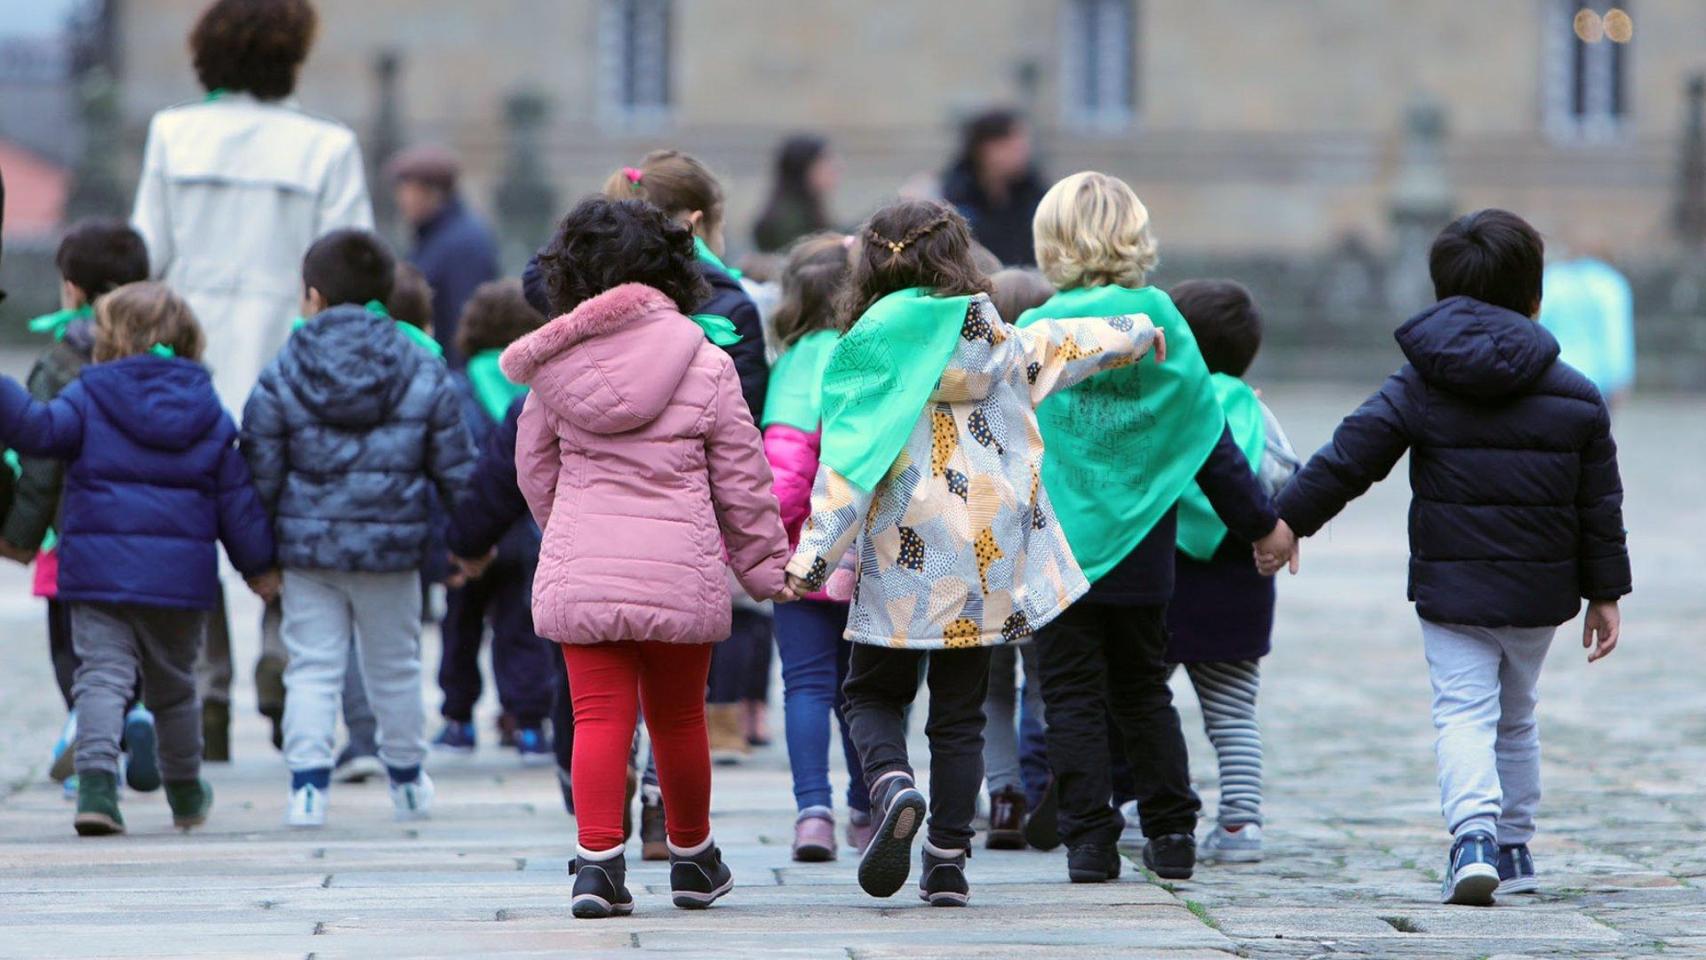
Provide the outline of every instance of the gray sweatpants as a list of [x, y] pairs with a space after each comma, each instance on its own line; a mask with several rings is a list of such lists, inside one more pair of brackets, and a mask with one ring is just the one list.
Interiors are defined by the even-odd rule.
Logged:
[[393, 771], [420, 767], [425, 757], [425, 718], [421, 682], [421, 592], [419, 572], [371, 573], [289, 569], [284, 571], [282, 633], [289, 657], [285, 675], [287, 695], [284, 719], [285, 758], [291, 772], [330, 769], [334, 762], [333, 744], [352, 641], [355, 645], [367, 698], [378, 723], [379, 759]]
[[1442, 811], [1449, 829], [1456, 837], [1475, 829], [1495, 835], [1501, 845], [1528, 843], [1534, 832], [1534, 817], [1541, 794], [1538, 729], [1535, 715], [1538, 674], [1557, 628], [1479, 627], [1438, 623], [1422, 619], [1421, 626], [1433, 690], [1432, 717], [1438, 733], [1436, 747]]
[[125, 714], [140, 677], [146, 704], [155, 716], [161, 774], [166, 782], [194, 781], [199, 776], [202, 750], [200, 705], [194, 664], [210, 619], [208, 611], [125, 604], [71, 602], [72, 640], [80, 662], [72, 689], [78, 720], [75, 766], [78, 773], [101, 772], [117, 774]]

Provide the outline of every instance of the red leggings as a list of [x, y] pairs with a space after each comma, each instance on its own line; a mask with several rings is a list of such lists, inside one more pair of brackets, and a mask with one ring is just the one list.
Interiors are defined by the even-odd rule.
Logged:
[[575, 724], [572, 775], [580, 846], [589, 851], [604, 851], [624, 844], [623, 819], [627, 770], [637, 711], [643, 711], [657, 763], [669, 840], [678, 847], [695, 847], [709, 837], [711, 766], [704, 710], [707, 675], [714, 645], [645, 642], [562, 645], [572, 696]]

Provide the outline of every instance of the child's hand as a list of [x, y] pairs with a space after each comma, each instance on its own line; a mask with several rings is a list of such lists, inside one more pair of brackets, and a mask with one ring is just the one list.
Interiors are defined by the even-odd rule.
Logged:
[[789, 574], [786, 579], [786, 585], [785, 589], [794, 595], [793, 600], [813, 592], [811, 586], [803, 579], [797, 576]]
[[452, 562], [455, 568], [447, 584], [453, 587], [464, 586], [468, 581], [480, 579], [495, 559], [498, 551], [494, 548], [483, 557], [471, 558], [452, 556]]
[[1273, 576], [1283, 567], [1289, 567], [1290, 574], [1295, 575], [1300, 571], [1300, 548], [1297, 536], [1282, 518], [1268, 535], [1253, 545], [1254, 555], [1259, 572], [1265, 576]]
[[11, 560], [21, 565], [29, 565], [34, 559], [37, 552], [20, 547], [0, 537], [0, 557]]
[[1621, 614], [1617, 601], [1596, 601], [1589, 604], [1584, 622], [1583, 647], [1589, 649], [1588, 662], [1592, 663], [1614, 652], [1619, 639]]
[[800, 598], [800, 594], [795, 591], [791, 586], [784, 586], [781, 591], [770, 598], [775, 604], [788, 603], [796, 601]]
[[247, 583], [252, 592], [269, 604], [278, 598], [282, 587], [282, 578], [279, 570], [275, 569], [247, 579]]
[[1157, 326], [1154, 331], [1154, 339], [1152, 350], [1157, 364], [1161, 364], [1165, 362], [1167, 354], [1167, 349], [1165, 332], [1163, 328]]

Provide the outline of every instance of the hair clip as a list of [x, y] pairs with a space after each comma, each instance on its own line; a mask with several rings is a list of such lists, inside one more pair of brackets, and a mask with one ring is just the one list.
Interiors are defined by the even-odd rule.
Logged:
[[643, 171], [634, 167], [624, 167], [622, 170], [623, 175], [628, 179], [632, 188], [636, 190], [640, 188], [643, 177]]
[[156, 343], [149, 348], [149, 352], [154, 355], [159, 357], [168, 359], [176, 357], [176, 352], [171, 346], [164, 344]]
[[842, 239], [841, 244], [844, 249], [852, 249], [858, 238], [851, 234], [847, 234]]

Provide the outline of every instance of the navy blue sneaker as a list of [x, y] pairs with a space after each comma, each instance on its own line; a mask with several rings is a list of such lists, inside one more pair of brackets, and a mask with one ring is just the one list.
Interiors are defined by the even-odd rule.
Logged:
[[542, 729], [536, 727], [518, 728], [516, 735], [516, 748], [523, 766], [534, 767], [555, 763], [555, 756], [551, 745]]
[[1500, 884], [1498, 848], [1493, 835], [1482, 831], [1471, 831], [1458, 838], [1453, 845], [1442, 885], [1442, 904], [1492, 906], [1494, 894]]
[[157, 752], [157, 739], [154, 715], [139, 703], [126, 714], [123, 735], [123, 742], [127, 757], [125, 768], [126, 783], [132, 791], [149, 792], [161, 788], [162, 781]]
[[1498, 872], [1500, 880], [1496, 891], [1499, 895], [1533, 893], [1538, 891], [1538, 881], [1532, 859], [1526, 844], [1500, 845], [1498, 859]]
[[916, 789], [910, 776], [897, 776], [888, 785], [880, 807], [884, 813], [871, 841], [861, 859], [857, 873], [859, 885], [869, 895], [880, 898], [890, 897], [903, 887], [910, 873], [911, 845], [926, 817], [927, 805], [924, 796]]
[[460, 722], [446, 719], [444, 727], [433, 742], [433, 749], [462, 754], [472, 753], [476, 747], [476, 734], [474, 724], [470, 722]]

